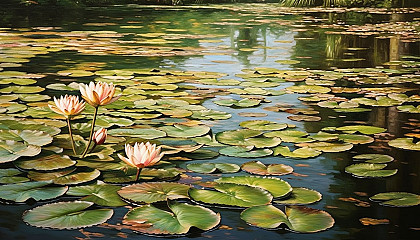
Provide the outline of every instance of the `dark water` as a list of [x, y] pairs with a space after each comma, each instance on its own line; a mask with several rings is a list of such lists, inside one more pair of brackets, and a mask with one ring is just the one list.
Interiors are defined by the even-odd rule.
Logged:
[[[411, 22], [417, 21], [417, 30], [420, 13], [373, 13], [352, 11], [322, 13], [314, 11], [306, 13], [292, 14], [264, 12], [255, 7], [255, 11], [234, 11], [230, 9], [146, 8], [135, 6], [117, 6], [104, 8], [92, 8], [71, 11], [60, 9], [0, 9], [0, 32], [24, 32], [24, 29], [57, 27], [53, 31], [63, 32], [78, 31], [113, 31], [121, 33], [131, 33], [116, 39], [128, 41], [109, 43], [114, 47], [119, 44], [136, 45], [140, 38], [137, 34], [154, 33], [181, 33], [187, 35], [212, 35], [210, 42], [192, 38], [181, 38], [170, 44], [170, 48], [201, 48], [197, 53], [184, 56], [159, 56], [155, 53], [136, 56], [110, 54], [101, 56], [81, 53], [70, 49], [38, 55], [20, 67], [4, 67], [9, 70], [25, 71], [31, 73], [50, 73], [81, 65], [88, 66], [102, 64], [107, 69], [142, 68], [153, 68], [219, 72], [227, 74], [226, 78], [233, 78], [244, 69], [252, 69], [256, 67], [271, 67], [279, 69], [308, 69], [363, 68], [380, 66], [386, 62], [400, 60], [403, 55], [420, 56], [420, 40], [408, 41], [404, 34], [387, 33], [371, 35], [335, 34], [338, 26], [348, 25], [361, 26], [368, 24]], [[336, 221], [333, 229], [313, 234], [296, 234], [284, 230], [270, 231], [250, 226], [239, 218], [239, 210], [211, 208], [222, 215], [222, 224], [230, 227], [202, 233], [198, 232], [180, 238], [239, 239], [420, 239], [419, 206], [404, 208], [384, 207], [369, 201], [368, 197], [380, 192], [393, 191], [405, 191], [420, 194], [420, 154], [388, 147], [386, 143], [375, 142], [372, 149], [364, 145], [355, 146], [351, 151], [342, 153], [325, 153], [316, 158], [305, 160], [298, 160], [273, 156], [257, 159], [266, 163], [282, 163], [293, 166], [299, 175], [282, 177], [293, 186], [313, 188], [323, 194], [323, 200], [310, 207], [328, 211]], [[340, 114], [328, 109], [315, 107], [323, 118], [321, 122], [295, 122], [286, 118], [287, 113], [263, 111], [269, 115], [263, 119], [294, 124], [310, 133], [318, 132], [322, 127], [341, 126], [353, 121], [363, 121], [370, 125], [387, 128], [389, 133], [400, 138], [407, 132], [407, 121], [420, 121], [418, 114], [399, 113], [395, 107], [376, 107], [369, 113]], [[90, 239], [78, 230], [68, 231], [47, 230], [26, 226], [21, 219], [22, 213], [39, 203], [0, 206], [0, 239]], [[389, 165], [400, 170], [395, 176], [381, 179], [357, 179], [344, 172], [344, 168], [352, 163], [351, 156], [362, 153], [375, 153], [388, 154], [397, 159]], [[214, 122], [212, 128], [213, 132], [237, 129], [240, 122], [249, 119], [236, 114], [245, 111], [257, 111], [262, 109], [234, 109], [215, 105], [210, 99], [202, 104], [208, 108], [229, 112], [233, 117], [229, 120]], [[100, 237], [91, 236], [91, 239], [148, 239], [152, 237], [137, 234], [130, 231], [92, 227], [84, 231], [104, 234]], [[273, 103], [285, 102], [304, 107], [303, 103], [297, 100], [298, 94], [266, 97]], [[390, 225], [364, 226], [358, 220], [363, 217], [390, 219]], [[119, 223], [128, 210], [124, 208], [117, 208], [109, 224]], [[242, 164], [244, 159], [221, 156], [212, 161]], [[370, 203], [370, 207], [357, 206], [353, 203], [344, 201], [338, 198], [356, 198]], [[297, 60], [301, 62], [294, 65], [279, 64], [274, 61], [285, 59]], [[56, 81], [59, 77], [51, 75], [38, 85], [44, 86]], [[55, 39], [54, 33], [50, 35], [33, 35], [26, 38]], [[296, 84], [292, 82], [284, 82], [279, 89]], [[134, 25], [142, 28], [119, 28], [127, 25]], [[63, 93], [49, 90], [48, 95]], [[342, 59], [363, 59], [356, 61], [347, 61]], [[205, 180], [219, 177], [204, 176]], [[294, 166], [301, 163], [310, 167]], [[156, 45], [157, 49], [169, 45]], [[182, 162], [178, 166], [185, 167], [186, 163]]]

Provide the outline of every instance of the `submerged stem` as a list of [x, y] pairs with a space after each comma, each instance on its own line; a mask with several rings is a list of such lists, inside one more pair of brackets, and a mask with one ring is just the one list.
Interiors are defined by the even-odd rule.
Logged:
[[82, 158], [84, 158], [88, 151], [90, 145], [92, 141], [93, 134], [96, 120], [97, 115], [99, 106], [95, 107], [94, 117], [93, 118], [90, 134], [88, 143], [82, 155]]
[[74, 155], [77, 155], [75, 148], [75, 147], [72, 131], [70, 121], [70, 117], [68, 117], [67, 120], [68, 127], [69, 133], [71, 139], [71, 143]]
[[142, 168], [137, 168], [136, 180], [135, 181], [136, 183], [139, 179]]

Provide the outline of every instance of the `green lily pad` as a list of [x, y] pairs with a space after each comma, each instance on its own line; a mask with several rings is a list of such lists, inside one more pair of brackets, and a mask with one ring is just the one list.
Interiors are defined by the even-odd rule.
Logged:
[[0, 89], [0, 93], [36, 93], [44, 91], [45, 89], [39, 86], [8, 86], [8, 87]]
[[271, 177], [249, 176], [236, 176], [234, 177], [223, 177], [215, 180], [215, 182], [220, 183], [229, 183], [245, 185], [264, 189], [268, 191], [272, 194], [274, 198], [279, 198], [284, 197], [291, 193], [292, 189], [289, 183], [279, 178]]
[[24, 173], [23, 172], [15, 168], [9, 168], [7, 169], [0, 169], [0, 183], [2, 184], [17, 183], [31, 181], [27, 178], [22, 176], [18, 176]]
[[273, 149], [274, 155], [275, 156], [279, 155], [279, 154], [285, 157], [298, 158], [310, 158], [319, 156], [322, 152], [318, 150], [309, 147], [305, 147], [299, 148], [293, 151], [290, 151], [289, 147], [285, 146], [280, 146]]
[[261, 188], [253, 187], [244, 185], [240, 185], [228, 183], [221, 183], [214, 186], [215, 191], [209, 190], [190, 188], [189, 193], [190, 197], [195, 201], [210, 204], [214, 204], [222, 206], [228, 206], [247, 207], [267, 204], [271, 202], [272, 196], [269, 192]]
[[420, 105], [419, 105], [416, 107], [412, 105], [405, 105], [401, 106], [398, 106], [397, 109], [402, 112], [415, 113], [420, 113]]
[[5, 141], [0, 141], [0, 163], [10, 162], [15, 160], [23, 156], [34, 156], [38, 155], [41, 151], [41, 147], [33, 145], [27, 145], [23, 143], [14, 141], [12, 140], [7, 140]]
[[380, 193], [373, 195], [375, 196], [370, 197], [370, 200], [375, 201], [380, 201], [380, 205], [395, 207], [408, 207], [415, 206], [420, 204], [420, 195], [415, 194], [406, 192], [388, 192], [384, 193]]
[[61, 202], [43, 205], [27, 211], [23, 215], [23, 220], [28, 224], [36, 227], [58, 229], [74, 229], [88, 227], [100, 224], [105, 222], [113, 216], [113, 209], [103, 209], [85, 210], [94, 204], [93, 202], [79, 201], [75, 201], [73, 202]]
[[[143, 168], [140, 175], [140, 181], [161, 180], [171, 180], [175, 179], [179, 176], [181, 172], [176, 169], [161, 169], [147, 168]], [[125, 171], [120, 170], [121, 168], [117, 169], [119, 170], [113, 171], [108, 171], [103, 173], [104, 182], [111, 183], [128, 183], [136, 181], [136, 176], [137, 168], [130, 168]], [[107, 163], [101, 162], [99, 164], [103, 165]], [[122, 167], [126, 167], [125, 163]]]
[[314, 140], [310, 138], [305, 137], [308, 136], [308, 133], [302, 131], [294, 130], [284, 130], [282, 131], [276, 131], [265, 133], [264, 136], [269, 137], [278, 137], [284, 142], [300, 143], [305, 142], [313, 142]]
[[189, 138], [201, 136], [207, 134], [210, 130], [211, 129], [207, 126], [202, 125], [194, 126], [191, 127], [183, 125], [176, 124], [172, 126], [165, 126], [158, 128], [161, 130], [166, 132], [168, 136], [172, 137], [176, 137]]
[[225, 112], [213, 110], [202, 110], [200, 111], [193, 111], [193, 115], [191, 117], [195, 119], [210, 120], [223, 120], [231, 118], [231, 114]]
[[71, 187], [66, 194], [73, 196], [85, 196], [79, 200], [92, 202], [99, 205], [104, 206], [109, 206], [114, 207], [123, 206], [127, 204], [123, 201], [122, 201], [120, 197], [116, 192], [121, 189], [121, 186], [113, 185], [99, 182], [91, 185], [79, 186]]
[[252, 107], [258, 106], [261, 102], [261, 100], [245, 98], [240, 100], [230, 99], [225, 99], [214, 101], [213, 102], [218, 105], [224, 106], [235, 107], [243, 108]]
[[185, 203], [180, 203], [171, 201], [168, 206], [171, 212], [162, 210], [150, 205], [144, 205], [130, 210], [124, 217], [123, 224], [127, 226], [132, 230], [147, 234], [166, 235], [179, 235], [188, 233], [191, 227], [195, 227], [204, 231], [209, 230], [217, 226], [220, 222], [220, 214], [216, 213], [209, 209], [201, 206], [192, 205]]
[[327, 108], [331, 108], [336, 109], [336, 108], [345, 109], [357, 108], [359, 105], [358, 103], [349, 101], [350, 102], [343, 102], [339, 103], [335, 101], [321, 101], [323, 102], [318, 102], [317, 105], [321, 107]]
[[33, 130], [0, 130], [0, 141], [3, 140], [23, 141], [29, 145], [42, 146], [46, 145], [52, 142], [53, 138], [47, 133], [41, 131]]
[[131, 128], [127, 129], [119, 128], [116, 129], [112, 129], [108, 131], [109, 136], [110, 135], [117, 136], [127, 136], [140, 138], [147, 139], [153, 139], [166, 136], [166, 132], [151, 128]]
[[282, 142], [279, 138], [266, 138], [264, 137], [254, 138], [262, 134], [262, 132], [257, 130], [243, 129], [238, 130], [232, 130], [228, 131], [220, 132], [216, 134], [216, 139], [221, 143], [229, 145], [244, 146], [254, 146], [258, 148], [272, 147], [276, 146]]
[[296, 144], [297, 146], [302, 147], [308, 147], [313, 149], [316, 150], [324, 152], [341, 152], [349, 150], [353, 148], [353, 144], [347, 143], [338, 143], [320, 142], [316, 142], [312, 143], [304, 143]]
[[420, 142], [415, 142], [417, 143], [412, 142], [415, 140], [412, 138], [398, 138], [388, 142], [388, 145], [393, 147], [402, 149], [409, 150], [420, 151]]
[[338, 138], [338, 134], [334, 134], [321, 131], [309, 137], [311, 138], [318, 141], [328, 141], [337, 140]]
[[99, 117], [98, 117], [95, 123], [95, 125], [99, 127], [108, 128], [115, 125], [118, 126], [130, 126], [134, 124], [134, 123], [132, 120], [124, 118], [118, 117], [120, 118], [115, 118], [107, 116], [101, 116]]
[[266, 165], [259, 161], [251, 161], [245, 163], [241, 166], [242, 170], [243, 170], [250, 173], [260, 175], [284, 175], [289, 174], [293, 172], [293, 168], [291, 166], [283, 164], [272, 164]]
[[4, 200], [17, 202], [21, 203], [26, 201], [30, 199], [33, 199], [37, 201], [57, 198], [62, 195], [68, 190], [68, 186], [60, 187], [45, 187], [51, 184], [51, 181], [44, 181], [42, 182], [25, 182], [12, 184], [2, 185], [0, 187], [0, 198]]
[[374, 138], [370, 137], [371, 136], [352, 134], [340, 134], [339, 136], [338, 134], [338, 139], [344, 142], [354, 144], [366, 144], [374, 142]]
[[95, 179], [100, 176], [100, 171], [96, 169], [82, 168], [73, 168], [71, 169], [52, 172], [40, 172], [32, 171], [28, 172], [28, 177], [35, 181], [47, 181], [52, 180], [54, 184], [61, 185], [74, 185], [82, 183], [91, 181]]
[[216, 172], [227, 173], [234, 173], [239, 171], [240, 167], [239, 166], [235, 164], [223, 163], [193, 163], [187, 165], [187, 168], [192, 171], [200, 173], [212, 173]]
[[305, 233], [312, 233], [322, 231], [332, 227], [334, 224], [334, 219], [327, 212], [320, 210], [299, 206], [285, 206], [285, 213], [272, 205], [265, 205], [263, 206], [257, 206], [246, 209], [241, 213], [241, 218], [249, 224], [255, 226], [268, 229], [273, 229], [277, 228], [283, 224], [285, 224], [291, 231]]
[[55, 155], [51, 155], [38, 158], [34, 159], [27, 159], [17, 160], [13, 163], [18, 167], [25, 170], [30, 170], [47, 171], [61, 169], [65, 168], [70, 167], [76, 164], [76, 161], [75, 161], [71, 159], [66, 155], [62, 155], [62, 156], [53, 154]]
[[358, 132], [362, 133], [363, 134], [369, 134], [367, 135], [381, 133], [386, 131], [386, 129], [384, 128], [376, 127], [372, 126], [360, 125], [353, 125], [351, 126], [345, 126], [337, 128], [336, 129], [336, 130], [341, 131], [352, 134]]
[[[247, 128], [253, 130], [262, 130], [260, 131], [269, 130], [280, 130], [284, 129], [288, 127], [288, 125], [284, 123], [278, 123], [270, 121], [262, 120], [248, 120], [250, 121], [245, 121], [240, 123], [239, 125], [242, 127]], [[274, 136], [269, 136], [272, 137]]]
[[226, 86], [231, 86], [238, 85], [242, 82], [234, 79], [219, 79], [221, 80], [213, 79], [201, 79], [197, 81], [200, 82], [198, 83], [209, 85]]
[[152, 182], [148, 183], [134, 184], [121, 188], [117, 193], [123, 198], [130, 201], [137, 203], [151, 203], [182, 198], [189, 198], [188, 194], [188, 190], [190, 186], [182, 184], [177, 183], [161, 182]]
[[293, 191], [292, 192], [287, 198], [280, 200], [275, 200], [274, 203], [288, 205], [302, 205], [311, 204], [319, 201], [322, 199], [322, 195], [318, 192], [314, 190], [300, 187], [293, 187]]
[[398, 172], [398, 169], [388, 170], [382, 170], [388, 165], [386, 164], [365, 163], [359, 163], [357, 164], [353, 164], [349, 166], [348, 165], [345, 169], [346, 172], [351, 174], [356, 177], [360, 178], [375, 177], [388, 177], [394, 175]]
[[394, 158], [388, 155], [378, 154], [360, 154], [362, 155], [357, 155], [353, 157], [353, 159], [360, 160], [367, 160], [364, 162], [369, 163], [388, 163], [393, 161], [394, 159]]
[[188, 159], [197, 160], [213, 159], [219, 155], [219, 153], [215, 151], [207, 149], [200, 149], [193, 152], [185, 152], [180, 154], [180, 157], [183, 157]]
[[286, 90], [290, 92], [297, 93], [327, 93], [331, 91], [331, 89], [327, 87], [320, 86], [314, 85], [298, 85], [300, 86], [295, 86], [287, 87]]
[[[52, 136], [59, 134], [61, 130], [58, 128], [62, 126], [54, 127], [60, 124], [58, 121], [52, 123], [54, 126], [39, 123], [39, 119], [37, 119], [37, 123], [35, 124], [27, 119], [23, 121], [19, 120], [15, 119], [17, 120], [0, 120], [0, 129], [9, 130], [26, 130], [41, 131], [47, 133]], [[65, 123], [64, 126], [66, 125]]]
[[252, 158], [270, 156], [273, 152], [273, 151], [269, 149], [257, 149], [253, 150], [253, 147], [231, 146], [230, 147], [226, 147], [219, 150], [219, 153], [227, 156], [236, 157]]

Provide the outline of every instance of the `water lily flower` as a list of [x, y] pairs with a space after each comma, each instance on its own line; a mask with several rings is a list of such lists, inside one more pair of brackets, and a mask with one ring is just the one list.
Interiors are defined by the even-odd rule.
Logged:
[[66, 96], [62, 96], [58, 99], [54, 97], [54, 101], [55, 105], [47, 105], [51, 108], [50, 109], [57, 113], [65, 116], [67, 120], [68, 129], [71, 140], [72, 148], [74, 155], [76, 155], [76, 153], [72, 131], [70, 122], [70, 118], [73, 116], [80, 114], [85, 108], [85, 102], [83, 101], [79, 101], [79, 97], [77, 96], [72, 96], [64, 95]]
[[93, 81], [88, 84], [80, 84], [80, 91], [82, 95], [86, 102], [95, 108], [95, 110], [91, 127], [88, 144], [87, 144], [85, 149], [82, 155], [82, 159], [87, 153], [90, 145], [92, 141], [96, 118], [98, 111], [99, 106], [106, 105], [112, 103], [121, 97], [122, 95], [114, 96], [115, 92], [115, 87], [111, 82], [110, 84], [103, 82], [97, 82], [96, 85]]
[[121, 95], [115, 96], [114, 97], [115, 91], [115, 87], [111, 82], [110, 84], [103, 82], [97, 82], [96, 85], [93, 81], [88, 84], [80, 84], [80, 91], [82, 95], [83, 98], [91, 105], [96, 108], [96, 107], [106, 105], [112, 103], [121, 97]]
[[95, 144], [96, 145], [100, 145], [104, 143], [107, 137], [107, 129], [101, 128], [100, 129], [96, 131], [93, 135], [93, 140]]
[[137, 143], [133, 146], [126, 144], [125, 147], [125, 151], [127, 158], [119, 154], [118, 155], [119, 158], [129, 165], [137, 168], [136, 180], [137, 182], [140, 174], [140, 170], [145, 167], [154, 165], [165, 155], [161, 151], [161, 147], [156, 147], [156, 144], [151, 145], [148, 141], [145, 145], [142, 141], [142, 143]]
[[77, 96], [72, 96], [64, 95], [66, 96], [62, 96], [58, 99], [54, 97], [54, 101], [55, 105], [47, 105], [51, 108], [50, 109], [59, 114], [63, 115], [67, 118], [80, 114], [84, 109], [85, 107], [85, 103], [86, 102], [82, 101], [79, 102], [79, 97]]

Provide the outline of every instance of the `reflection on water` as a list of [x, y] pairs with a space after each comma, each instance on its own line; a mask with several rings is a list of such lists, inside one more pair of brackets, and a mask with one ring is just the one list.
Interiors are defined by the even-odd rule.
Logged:
[[[141, 68], [157, 68], [180, 69], [190, 71], [210, 71], [226, 73], [226, 78], [233, 78], [244, 69], [252, 69], [256, 67], [270, 67], [280, 69], [306, 69], [361, 68], [376, 67], [391, 61], [399, 61], [403, 55], [420, 56], [420, 42], [394, 33], [354, 34], [341, 34], [343, 24], [356, 25], [394, 23], [418, 19], [420, 13], [402, 14], [375, 14], [360, 12], [332, 13], [318, 13], [294, 15], [279, 15], [208, 9], [180, 9], [176, 10], [113, 7], [109, 8], [92, 8], [69, 13], [57, 10], [41, 11], [1, 10], [0, 27], [5, 27], [4, 31], [15, 31], [9, 28], [43, 27], [58, 27], [57, 32], [82, 31], [114, 31], [127, 34], [111, 43], [141, 49], [150, 38], [144, 34], [161, 33], [170, 44], [156, 45], [154, 50], [158, 51], [163, 46], [169, 46], [174, 52], [178, 48], [190, 47], [193, 53], [182, 56], [162, 56], [151, 51], [134, 57], [128, 54], [96, 56], [78, 53], [74, 50], [61, 51], [33, 57], [31, 61], [13, 69], [33, 73], [54, 72], [76, 66], [83, 66], [94, 69], [101, 67], [108, 69]], [[388, 146], [385, 141], [378, 141], [368, 146], [357, 146], [351, 152], [324, 154], [317, 158], [302, 161], [277, 157], [264, 158], [265, 163], [282, 163], [294, 166], [300, 163], [310, 166], [296, 166], [295, 171], [302, 175], [285, 177], [294, 186], [310, 187], [321, 192], [325, 198], [313, 208], [325, 209], [336, 219], [336, 226], [331, 230], [311, 235], [290, 233], [283, 231], [267, 231], [251, 227], [239, 219], [239, 211], [220, 210], [222, 217], [222, 225], [231, 226], [232, 230], [221, 229], [201, 234], [194, 234], [186, 238], [203, 237], [207, 238], [246, 239], [282, 238], [295, 239], [416, 239], [420, 226], [418, 220], [419, 206], [405, 209], [387, 208], [369, 201], [368, 197], [379, 192], [394, 191], [420, 192], [419, 176], [420, 172], [419, 153], [397, 150]], [[344, 125], [353, 122], [365, 122], [370, 125], [387, 128], [389, 134], [399, 138], [409, 131], [408, 119], [420, 120], [418, 116], [399, 112], [395, 107], [375, 107], [371, 112], [343, 114], [314, 105], [324, 121], [306, 123], [294, 122], [286, 118], [286, 113], [268, 112], [267, 120], [293, 123], [311, 133], [319, 132], [323, 127]], [[79, 231], [47, 231], [26, 226], [20, 219], [22, 212], [31, 206], [1, 205], [0, 239], [50, 239], [54, 238], [71, 239], [84, 236]], [[357, 153], [379, 153], [392, 155], [396, 160], [390, 167], [400, 169], [397, 175], [384, 179], [357, 179], [344, 172], [344, 168], [352, 163], [351, 157]], [[233, 119], [213, 123], [213, 132], [238, 128], [237, 124], [246, 118], [236, 115], [243, 110], [220, 107], [208, 101], [203, 104], [207, 107], [232, 113]], [[297, 93], [266, 98], [273, 103], [286, 102], [301, 107], [305, 105], [297, 99]], [[390, 219], [390, 224], [377, 226], [362, 226], [358, 220], [363, 217]], [[95, 227], [88, 231], [105, 233], [106, 239], [118, 238], [118, 231]], [[123, 208], [118, 210], [111, 223], [116, 224], [127, 210]], [[40, 85], [44, 86], [57, 80], [57, 76], [50, 75]], [[298, 60], [300, 62], [294, 65], [276, 63], [276, 60]], [[135, 233], [125, 232], [126, 239], [139, 239]], [[342, 199], [355, 198], [370, 205], [364, 205]], [[242, 160], [233, 160], [220, 157], [214, 161], [236, 161], [240, 164]], [[119, 27], [124, 25], [139, 26], [131, 29]], [[281, 89], [295, 83], [282, 83]], [[199, 36], [205, 36], [210, 37], [203, 40]], [[398, 64], [389, 67], [398, 69]], [[153, 238], [140, 236], [143, 239]], [[58, 92], [50, 91], [51, 95]]]

